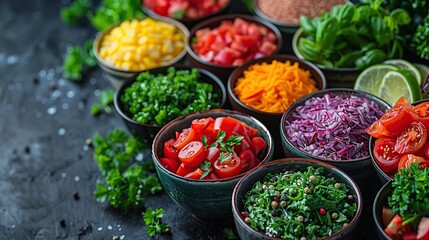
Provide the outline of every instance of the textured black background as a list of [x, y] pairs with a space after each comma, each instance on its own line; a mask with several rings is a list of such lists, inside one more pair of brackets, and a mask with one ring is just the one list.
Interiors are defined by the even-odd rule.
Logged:
[[[150, 239], [146, 234], [140, 211], [124, 214], [112, 209], [107, 205], [96, 202], [92, 194], [97, 180], [102, 178], [92, 157], [92, 150], [86, 146], [85, 140], [97, 132], [104, 135], [115, 128], [126, 128], [117, 113], [101, 116], [97, 118], [91, 116], [90, 107], [96, 100], [100, 90], [111, 87], [101, 70], [97, 68], [86, 76], [83, 83], [70, 82], [61, 77], [61, 68], [65, 51], [70, 45], [81, 44], [87, 39], [95, 37], [96, 31], [87, 23], [78, 27], [70, 27], [63, 24], [59, 16], [59, 10], [66, 2], [51, 0], [1, 0], [0, 5], [0, 158], [0, 239], [35, 239], [39, 240], [52, 239], [111, 239], [116, 235], [126, 239]], [[171, 224], [172, 236], [157, 236], [157, 238], [188, 239], [223, 239], [222, 229], [235, 227], [231, 224], [216, 226], [196, 221], [192, 216], [175, 205], [166, 194], [162, 193], [156, 196], [146, 198], [146, 206], [154, 208], [164, 207], [165, 213], [164, 222]], [[367, 239], [374, 238], [370, 213], [367, 207], [358, 239]], [[235, 0], [231, 12], [245, 12], [241, 1]], [[73, 198], [73, 192], [78, 192], [79, 200]], [[65, 221], [65, 227], [61, 227], [60, 221]], [[150, 160], [149, 155], [145, 155], [146, 160]], [[374, 186], [379, 184], [375, 179]]]

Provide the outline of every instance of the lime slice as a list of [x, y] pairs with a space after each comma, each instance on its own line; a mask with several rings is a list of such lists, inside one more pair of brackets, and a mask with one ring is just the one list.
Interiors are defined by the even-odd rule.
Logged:
[[354, 89], [364, 91], [370, 93], [374, 95], [378, 95], [379, 89], [383, 78], [387, 72], [393, 70], [397, 70], [398, 68], [396, 66], [384, 64], [379, 64], [381, 65], [375, 65], [370, 67], [366, 69], [361, 73], [359, 75], [354, 85]]
[[395, 66], [399, 68], [400, 69], [405, 69], [410, 70], [415, 77], [419, 86], [423, 83], [423, 79], [420, 72], [414, 65], [409, 62], [405, 60], [399, 59], [390, 59], [392, 60], [387, 60], [383, 62], [386, 64], [390, 64]]
[[414, 64], [414, 65], [419, 71], [422, 77], [422, 79], [425, 79], [426, 76], [429, 72], [429, 66], [423, 64], [415, 63]]
[[418, 83], [414, 76], [410, 71], [406, 70], [397, 70], [393, 71], [389, 71], [384, 77], [381, 84], [379, 91], [377, 95], [388, 103], [393, 106], [398, 99], [403, 96], [410, 102], [414, 102], [421, 99], [422, 97]]

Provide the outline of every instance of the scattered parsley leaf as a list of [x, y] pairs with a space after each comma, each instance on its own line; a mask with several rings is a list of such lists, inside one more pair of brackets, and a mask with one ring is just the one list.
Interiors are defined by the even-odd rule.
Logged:
[[99, 114], [103, 111], [107, 113], [111, 113], [112, 111], [110, 106], [113, 102], [114, 98], [114, 93], [115, 93], [114, 89], [109, 88], [109, 89], [102, 90], [98, 98], [98, 102], [93, 104], [91, 107], [91, 113], [94, 117], [95, 116]]
[[165, 233], [169, 231], [169, 225], [165, 223], [162, 223], [161, 220], [164, 214], [164, 209], [162, 208], [156, 209], [155, 211], [150, 208], [148, 208], [144, 214], [143, 219], [146, 225], [146, 231], [148, 235], [152, 237], [160, 233]]
[[87, 15], [90, 12], [91, 8], [91, 1], [89, 0], [76, 0], [66, 7], [62, 8], [60, 14], [61, 18], [63, 22], [69, 25], [76, 25], [79, 21], [81, 19]]
[[87, 71], [96, 65], [96, 59], [92, 49], [93, 40], [87, 40], [83, 46], [74, 46], [68, 49], [65, 58], [63, 65], [63, 77], [73, 81], [82, 81], [83, 73]]
[[224, 228], [222, 232], [224, 237], [229, 240], [237, 240], [239, 239], [234, 230], [230, 228]]
[[219, 130], [216, 139], [210, 146], [211, 147], [217, 147], [219, 144], [219, 150], [223, 152], [230, 152], [235, 154], [235, 150], [234, 150], [233, 146], [242, 144], [241, 143], [240, 141], [245, 137], [238, 135], [232, 135], [225, 141], [223, 141], [226, 136], [226, 135], [225, 131]]

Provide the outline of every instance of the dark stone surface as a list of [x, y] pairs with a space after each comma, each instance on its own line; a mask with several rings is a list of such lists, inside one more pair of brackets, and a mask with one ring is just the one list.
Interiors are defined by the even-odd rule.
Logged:
[[[86, 146], [85, 140], [97, 132], [105, 134], [116, 128], [126, 128], [119, 116], [115, 113], [94, 118], [90, 113], [90, 107], [96, 100], [100, 90], [111, 87], [101, 70], [97, 68], [86, 76], [84, 83], [73, 83], [62, 78], [61, 70], [64, 54], [68, 46], [82, 44], [86, 39], [94, 37], [96, 32], [88, 23], [82, 27], [70, 27], [63, 24], [59, 16], [59, 10], [66, 2], [47, 0], [25, 1], [2, 0], [0, 4], [0, 30], [2, 34], [0, 41], [0, 191], [0, 239], [34, 239], [38, 240], [57, 239], [110, 239], [114, 236], [124, 236], [124, 239], [148, 239], [140, 211], [124, 214], [114, 210], [107, 205], [96, 202], [92, 194], [95, 188], [95, 183], [101, 176], [92, 157], [92, 150]], [[147, 197], [145, 206], [155, 208], [164, 207], [165, 213], [164, 222], [170, 224], [173, 233], [169, 236], [158, 236], [157, 239], [223, 239], [222, 231], [225, 227], [235, 228], [230, 222], [222, 226], [199, 222], [186, 212], [176, 206], [166, 194], [162, 194], [152, 197]], [[370, 235], [375, 236], [368, 229], [371, 225], [370, 209], [366, 208], [360, 239], [371, 239]], [[234, 12], [244, 12], [243, 6], [234, 0]], [[146, 159], [151, 160], [147, 154]]]

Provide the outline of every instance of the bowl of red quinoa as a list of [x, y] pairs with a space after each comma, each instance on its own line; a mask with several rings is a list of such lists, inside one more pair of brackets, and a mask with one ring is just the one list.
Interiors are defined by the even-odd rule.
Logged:
[[283, 149], [286, 156], [291, 157], [300, 157], [316, 159], [332, 164], [342, 169], [351, 175], [359, 183], [365, 180], [375, 178], [376, 174], [371, 162], [370, 157], [369, 140], [370, 136], [364, 130], [385, 113], [391, 106], [381, 99], [371, 94], [351, 89], [341, 88], [333, 88], [320, 91], [307, 95], [297, 100], [282, 116], [280, 128]]
[[[325, 0], [321, 1], [305, 0], [252, 0], [254, 12], [257, 16], [274, 24], [281, 32], [286, 43], [291, 43], [293, 35], [300, 27], [299, 20], [300, 16], [317, 17], [321, 16], [322, 12], [329, 12], [332, 7], [341, 4], [345, 4], [348, 0]], [[290, 44], [283, 44], [284, 51], [292, 53], [292, 49]]]

